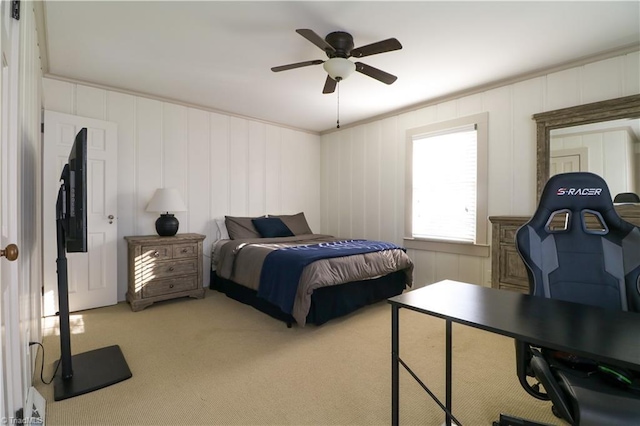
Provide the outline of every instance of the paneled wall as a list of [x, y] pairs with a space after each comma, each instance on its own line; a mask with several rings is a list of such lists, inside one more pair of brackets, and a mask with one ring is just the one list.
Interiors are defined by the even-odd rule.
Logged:
[[44, 77], [44, 109], [118, 123], [118, 300], [124, 300], [127, 283], [126, 245], [123, 236], [155, 234], [154, 223], [158, 214], [146, 212], [145, 207], [157, 187], [177, 187], [183, 195], [188, 211], [176, 214], [180, 222], [180, 233], [192, 232], [205, 234], [204, 284], [208, 286], [211, 244], [218, 238], [214, 219], [225, 215], [248, 216], [267, 214], [289, 214], [304, 211], [312, 230], [320, 232], [320, 137], [314, 134], [243, 118], [129, 94]]
[[[488, 201], [489, 215], [530, 215], [535, 209], [536, 178], [535, 161], [535, 126], [531, 117], [535, 113], [623, 96], [640, 93], [640, 54], [635, 52], [545, 75], [443, 102], [429, 105], [372, 122], [322, 135], [322, 232], [336, 235], [388, 240], [401, 244], [403, 239], [405, 147], [407, 129], [483, 112], [489, 112], [489, 176]], [[416, 265], [414, 282], [419, 286], [445, 279], [459, 280], [486, 285], [490, 282], [490, 259], [436, 252], [408, 250]]]

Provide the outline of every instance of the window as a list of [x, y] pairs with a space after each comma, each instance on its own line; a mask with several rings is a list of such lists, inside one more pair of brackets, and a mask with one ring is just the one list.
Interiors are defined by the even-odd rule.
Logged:
[[406, 235], [405, 242], [406, 247], [488, 257], [487, 235], [487, 126], [488, 114], [484, 113], [408, 130], [407, 153]]

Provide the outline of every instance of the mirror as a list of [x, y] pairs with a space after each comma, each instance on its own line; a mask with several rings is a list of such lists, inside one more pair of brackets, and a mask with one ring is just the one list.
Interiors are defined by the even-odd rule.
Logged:
[[[551, 131], [585, 125], [623, 119], [640, 119], [640, 94], [624, 97], [536, 114], [532, 117], [536, 121], [537, 133], [537, 178], [536, 182], [537, 190], [537, 201], [539, 199], [545, 184], [550, 175], [551, 159]], [[567, 130], [559, 130], [559, 134]]]
[[594, 173], [604, 178], [612, 195], [631, 192], [638, 194], [640, 190], [640, 118], [626, 118], [570, 127], [554, 129], [550, 131], [550, 176], [560, 173], [578, 171], [586, 171]]

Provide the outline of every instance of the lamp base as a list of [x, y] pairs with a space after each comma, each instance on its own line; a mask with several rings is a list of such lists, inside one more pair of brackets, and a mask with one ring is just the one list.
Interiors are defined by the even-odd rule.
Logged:
[[169, 213], [159, 215], [161, 216], [156, 220], [155, 224], [156, 230], [159, 236], [173, 236], [177, 233], [179, 226], [179, 221], [174, 215]]

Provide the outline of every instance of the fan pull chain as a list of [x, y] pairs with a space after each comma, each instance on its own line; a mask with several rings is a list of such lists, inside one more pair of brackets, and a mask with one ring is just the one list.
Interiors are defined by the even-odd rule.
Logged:
[[339, 109], [339, 105], [340, 87], [340, 82], [338, 79], [337, 84], [337, 126], [338, 130], [340, 128]]

